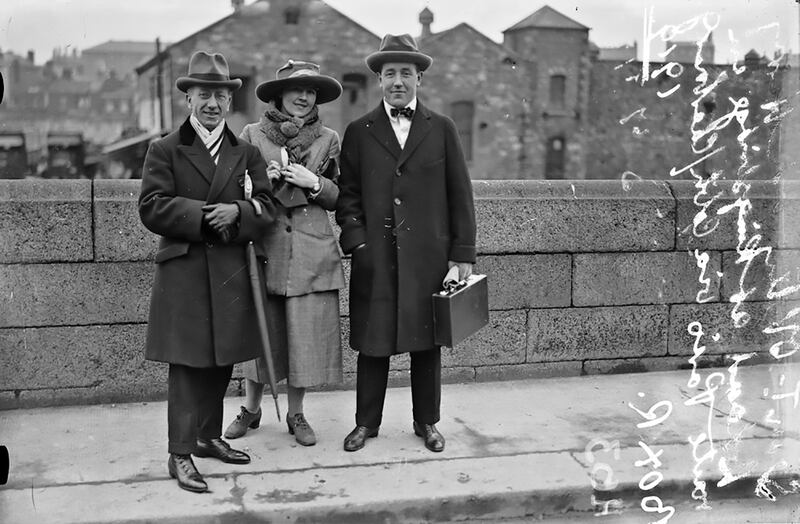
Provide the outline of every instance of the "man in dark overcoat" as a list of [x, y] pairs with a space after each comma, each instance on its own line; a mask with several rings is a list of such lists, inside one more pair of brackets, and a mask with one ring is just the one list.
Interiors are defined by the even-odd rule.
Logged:
[[358, 351], [356, 427], [344, 440], [345, 451], [362, 449], [367, 438], [377, 436], [381, 421], [391, 355], [410, 352], [413, 425], [414, 433], [423, 438], [428, 450], [442, 451], [446, 442], [435, 426], [440, 418], [441, 365], [440, 348], [434, 343], [431, 295], [442, 289], [442, 280], [450, 267], [458, 266], [460, 279], [469, 276], [476, 256], [474, 207], [471, 181], [453, 120], [426, 108], [415, 96], [423, 74], [433, 60], [419, 51], [411, 35], [385, 36], [379, 51], [366, 57], [367, 66], [376, 73], [384, 97], [377, 108], [348, 125], [342, 141], [340, 191], [336, 217], [341, 229], [340, 245], [345, 253], [352, 253], [350, 292], [350, 346]]
[[[193, 463], [191, 456], [213, 457], [228, 463], [249, 463], [249, 455], [233, 449], [220, 438], [224, 397], [235, 363], [259, 357], [261, 345], [247, 265], [246, 244], [261, 237], [275, 216], [265, 164], [257, 148], [237, 139], [224, 123], [234, 90], [241, 86], [241, 80], [230, 78], [227, 62], [221, 54], [197, 52], [190, 59], [188, 75], [175, 81], [178, 89], [185, 92], [190, 115], [179, 129], [150, 145], [143, 167], [139, 212], [144, 226], [162, 237], [155, 258], [156, 266], [150, 306], [145, 358], [169, 363], [168, 394], [168, 470], [182, 488], [197, 492], [207, 491], [207, 485]], [[246, 199], [245, 186], [253, 188]]]

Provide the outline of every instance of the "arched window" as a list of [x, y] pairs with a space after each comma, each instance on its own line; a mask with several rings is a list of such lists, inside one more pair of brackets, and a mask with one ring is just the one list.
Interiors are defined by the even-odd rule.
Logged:
[[562, 74], [555, 74], [550, 76], [550, 87], [549, 91], [550, 95], [550, 106], [557, 108], [563, 108], [565, 105], [566, 76]]
[[451, 115], [459, 135], [465, 158], [468, 161], [472, 160], [473, 140], [474, 106], [474, 101], [458, 101], [451, 104]]

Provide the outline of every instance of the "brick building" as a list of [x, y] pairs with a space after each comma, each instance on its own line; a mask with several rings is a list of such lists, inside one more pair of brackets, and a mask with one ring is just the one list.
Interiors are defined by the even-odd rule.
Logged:
[[[637, 45], [602, 50], [590, 41], [589, 28], [546, 5], [504, 31], [503, 43], [497, 43], [465, 23], [434, 34], [430, 27], [435, 15], [428, 7], [420, 12], [419, 48], [434, 57], [434, 65], [425, 73], [419, 97], [435, 110], [450, 115], [456, 122], [474, 179], [563, 178], [619, 178], [629, 171], [643, 178], [669, 178], [670, 169], [691, 163], [699, 156], [692, 148], [692, 137], [700, 125], [709, 126], [732, 110], [732, 99], [748, 99], [746, 122], [756, 123], [747, 140], [750, 178], [773, 178], [779, 167], [780, 126], [768, 118], [770, 105], [784, 94], [785, 66], [751, 54], [740, 69], [713, 63], [713, 38], [697, 43], [665, 42], [665, 63], [647, 64], [655, 74], [645, 82], [634, 79], [646, 65], [637, 60]], [[185, 73], [190, 55], [197, 49], [220, 51], [229, 59], [232, 75], [242, 79], [244, 85], [234, 98], [229, 124], [237, 132], [245, 123], [257, 120], [264, 107], [253, 95], [257, 83], [273, 77], [275, 69], [289, 57], [313, 60], [345, 86], [343, 98], [321, 109], [324, 122], [341, 133], [348, 122], [375, 106], [381, 98], [374, 76], [365, 66], [363, 58], [377, 49], [381, 38], [321, 0], [257, 0], [245, 6], [241, 0], [233, 0], [233, 13], [170, 46], [138, 68], [141, 104], [139, 126], [150, 131], [175, 129], [188, 115], [183, 95], [174, 89], [174, 80]], [[736, 153], [741, 128], [735, 121], [716, 134], [728, 152], [698, 167], [707, 175], [719, 169], [732, 179], [743, 163]], [[695, 57], [700, 49], [702, 69], [709, 71], [710, 83], [723, 72], [728, 78], [705, 100], [694, 100]], [[703, 122], [693, 125], [694, 104], [701, 108]]]

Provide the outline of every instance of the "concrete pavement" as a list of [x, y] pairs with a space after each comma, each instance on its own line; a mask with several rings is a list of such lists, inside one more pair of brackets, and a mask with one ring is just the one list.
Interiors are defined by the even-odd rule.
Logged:
[[[0, 443], [8, 446], [12, 460], [8, 484], [0, 488], [0, 520], [3, 524], [145, 522], [439, 522], [469, 519], [495, 520], [516, 517], [547, 520], [568, 511], [596, 523], [593, 513], [606, 509], [608, 523], [621, 513], [649, 523], [669, 514], [644, 512], [641, 505], [681, 505], [671, 522], [696, 522], [686, 508], [696, 480], [705, 481], [711, 515], [716, 500], [750, 498], [770, 504], [769, 497], [795, 499], [800, 488], [800, 364], [740, 367], [734, 377], [727, 368], [698, 370], [698, 384], [690, 383], [690, 370], [443, 386], [443, 420], [437, 425], [448, 440], [444, 453], [430, 453], [412, 432], [409, 388], [389, 389], [380, 435], [355, 454], [342, 451], [342, 438], [352, 429], [355, 394], [351, 391], [309, 393], [305, 413], [318, 435], [318, 445], [306, 448], [296, 443], [265, 402], [262, 427], [230, 443], [252, 454], [251, 465], [236, 466], [198, 457], [195, 461], [212, 492], [198, 495], [180, 490], [166, 471], [166, 404], [161, 402], [0, 411]], [[225, 404], [225, 424], [237, 414], [241, 399], [228, 397]]]

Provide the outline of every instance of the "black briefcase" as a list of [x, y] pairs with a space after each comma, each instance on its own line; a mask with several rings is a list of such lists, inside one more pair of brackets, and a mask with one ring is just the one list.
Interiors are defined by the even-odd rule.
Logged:
[[488, 289], [486, 275], [472, 275], [467, 280], [452, 284], [448, 283], [446, 289], [432, 295], [434, 323], [434, 341], [436, 345], [452, 347], [461, 342], [476, 332], [488, 323]]

